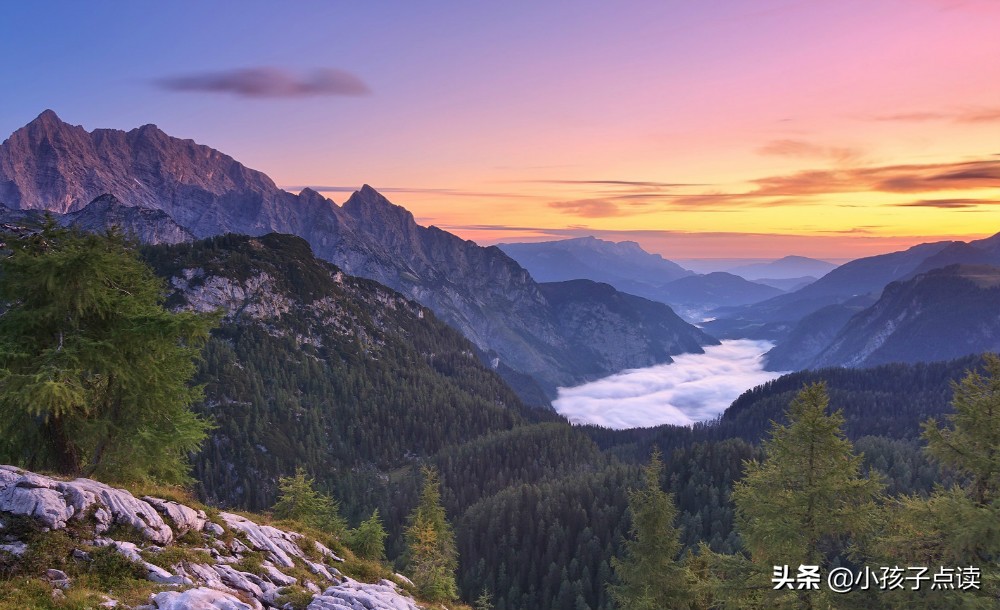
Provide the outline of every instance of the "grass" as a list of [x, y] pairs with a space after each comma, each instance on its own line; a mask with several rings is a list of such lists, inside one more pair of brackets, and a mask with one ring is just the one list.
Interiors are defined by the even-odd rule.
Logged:
[[[0, 609], [79, 610], [95, 608], [109, 596], [127, 607], [148, 603], [151, 595], [164, 590], [182, 590], [187, 587], [169, 587], [145, 580], [145, 568], [129, 560], [110, 547], [92, 547], [87, 543], [94, 538], [94, 521], [92, 515], [72, 520], [65, 530], [45, 531], [35, 519], [4, 515], [5, 533], [29, 544], [22, 558], [0, 552]], [[336, 535], [293, 521], [276, 521], [268, 514], [231, 511], [262, 525], [269, 525], [302, 534], [295, 542], [310, 561], [326, 564], [359, 581], [376, 582], [384, 578], [396, 582], [401, 589], [413, 595], [412, 588], [397, 578], [385, 562], [358, 558]], [[188, 532], [160, 551], [140, 550], [143, 560], [166, 569], [185, 563], [213, 563], [212, 555], [202, 548], [215, 537], [208, 533]], [[199, 503], [186, 489], [145, 484], [126, 487], [137, 497], [145, 495], [166, 499], [204, 510], [212, 522], [222, 526], [225, 532], [217, 539], [227, 543], [237, 538], [250, 547], [246, 534], [226, 527], [218, 509]], [[318, 584], [320, 580], [302, 560], [294, 558], [295, 567], [278, 569], [300, 582], [282, 590], [281, 603], [289, 603], [294, 608], [305, 608], [313, 596], [303, 585], [307, 582]], [[62, 569], [72, 578], [72, 586], [54, 599], [52, 585], [41, 576], [47, 568]], [[148, 543], [139, 531], [128, 525], [115, 524], [104, 536], [117, 540], [133, 542], [141, 546]], [[251, 550], [232, 566], [241, 571], [262, 575], [265, 553]], [[334, 562], [320, 552], [315, 542], [324, 544], [345, 561]], [[467, 604], [433, 604], [451, 610], [472, 610]], [[90, 553], [89, 561], [74, 558], [71, 553], [76, 548]]]

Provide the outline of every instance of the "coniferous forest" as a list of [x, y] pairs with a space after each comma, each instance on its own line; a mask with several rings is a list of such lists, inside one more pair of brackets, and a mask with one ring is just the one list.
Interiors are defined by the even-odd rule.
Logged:
[[[813, 608], [996, 607], [1000, 512], [1000, 418], [1000, 361], [993, 357], [856, 370], [834, 369], [791, 374], [744, 393], [716, 422], [621, 431], [571, 426], [551, 412], [525, 407], [469, 342], [422, 307], [377, 284], [344, 275], [335, 266], [316, 260], [300, 238], [276, 235], [254, 238], [230, 235], [188, 244], [142, 248], [141, 257], [165, 283], [167, 307], [205, 312], [196, 319], [214, 325], [191, 374], [191, 385], [203, 393], [190, 406], [205, 440], [189, 457], [194, 489], [208, 504], [269, 511], [352, 537], [360, 551], [411, 573], [426, 599], [464, 599], [497, 610], [649, 608]], [[819, 565], [823, 569], [897, 565], [981, 567], [981, 587], [955, 591], [817, 593], [773, 586], [773, 566]], [[6, 344], [4, 388], [8, 390], [20, 351]], [[24, 461], [13, 436], [4, 444], [4, 461]], [[114, 248], [136, 251], [117, 236]]]

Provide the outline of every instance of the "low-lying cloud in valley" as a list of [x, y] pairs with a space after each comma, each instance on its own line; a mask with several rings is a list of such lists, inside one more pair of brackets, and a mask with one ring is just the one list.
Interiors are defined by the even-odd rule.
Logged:
[[674, 357], [674, 363], [630, 370], [573, 388], [561, 388], [553, 405], [558, 412], [576, 424], [593, 424], [618, 429], [655, 426], [664, 424], [685, 425], [713, 419], [727, 408], [744, 391], [782, 375], [764, 370], [761, 356], [773, 346], [771, 342], [748, 340], [726, 340], [721, 345], [705, 347], [705, 354], [684, 354]]

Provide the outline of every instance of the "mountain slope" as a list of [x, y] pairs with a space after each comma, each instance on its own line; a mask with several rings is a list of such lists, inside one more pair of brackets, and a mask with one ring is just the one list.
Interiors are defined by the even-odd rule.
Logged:
[[836, 268], [820, 279], [796, 291], [743, 307], [720, 309], [716, 314], [717, 320], [705, 325], [706, 330], [716, 336], [727, 337], [737, 337], [749, 330], [768, 326], [781, 330], [766, 337], [780, 340], [802, 318], [827, 306], [837, 304], [859, 296], [870, 294], [878, 295], [887, 284], [905, 277], [916, 270], [927, 259], [955, 243], [946, 241], [916, 245], [906, 250], [854, 260]]
[[714, 272], [703, 275], [694, 275], [676, 280], [663, 286], [661, 292], [670, 303], [700, 307], [717, 307], [723, 305], [741, 305], [758, 302], [784, 293], [780, 289], [746, 280], [740, 276], [724, 272]]
[[561, 282], [540, 284], [542, 292], [553, 306], [561, 333], [569, 342], [573, 354], [580, 358], [580, 368], [592, 362], [599, 364], [594, 370], [620, 370], [650, 366], [659, 362], [671, 362], [670, 356], [685, 352], [702, 352], [701, 346], [718, 344], [717, 340], [697, 329], [686, 324], [667, 305], [617, 291], [611, 285], [581, 280]]
[[[528, 272], [497, 248], [484, 248], [439, 229], [419, 226], [411, 214], [366, 185], [340, 206], [307, 188], [297, 195], [280, 190], [271, 179], [206, 146], [169, 136], [151, 124], [127, 132], [101, 128], [91, 132], [65, 123], [48, 110], [0, 144], [0, 200], [14, 209], [77, 213], [91, 227], [101, 219], [123, 223], [138, 210], [159, 210], [183, 230], [200, 237], [232, 232], [257, 236], [272, 232], [288, 233], [306, 238], [318, 257], [335, 263], [346, 272], [380, 282], [432, 308], [439, 317], [465, 334], [513, 379], [515, 370], [533, 376], [552, 396], [557, 386], [574, 384], [614, 372], [593, 361], [577, 367], [578, 360], [551, 307]], [[108, 193], [122, 204], [116, 213], [86, 210], [87, 204]]]
[[[206, 411], [219, 425], [195, 461], [195, 471], [206, 496], [226, 504], [260, 508], [271, 506], [276, 477], [301, 465], [322, 475], [323, 485], [331, 485], [337, 468], [396, 468], [409, 457], [432, 454], [443, 447], [513, 426], [522, 420], [522, 403], [494, 372], [481, 365], [474, 346], [420, 305], [372, 281], [348, 276], [332, 265], [314, 258], [307, 243], [299, 237], [272, 234], [257, 238], [229, 235], [189, 244], [148, 247], [144, 256], [174, 289], [168, 306], [205, 311], [221, 308], [227, 315], [206, 349], [197, 380], [206, 384]], [[346, 490], [340, 497], [353, 506], [358, 492]]]
[[1000, 349], [1000, 268], [990, 266], [954, 265], [919, 275], [908, 281], [888, 285], [877, 303], [852, 318], [829, 345], [812, 362], [812, 367], [831, 366], [867, 366], [891, 362], [914, 362], [950, 359]]

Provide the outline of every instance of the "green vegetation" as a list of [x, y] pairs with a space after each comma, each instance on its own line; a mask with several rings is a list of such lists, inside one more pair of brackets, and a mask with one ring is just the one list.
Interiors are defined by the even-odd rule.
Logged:
[[612, 558], [612, 567], [619, 582], [610, 586], [612, 596], [618, 607], [637, 610], [653, 610], [688, 607], [692, 600], [691, 585], [692, 578], [686, 568], [677, 561], [681, 548], [678, 531], [674, 524], [678, 513], [673, 498], [660, 487], [663, 465], [660, 453], [655, 451], [644, 471], [644, 488], [629, 490], [629, 514], [632, 522], [629, 539], [625, 542], [622, 558]]
[[354, 530], [350, 534], [350, 548], [361, 558], [373, 560], [385, 560], [385, 540], [388, 535], [383, 525], [377, 507], [369, 519], [363, 522]]
[[109, 480], [188, 481], [188, 454], [199, 447], [210, 425], [196, 414], [190, 409], [201, 397], [201, 389], [188, 384], [195, 371], [194, 362], [215, 320], [214, 316], [169, 312], [162, 307], [164, 285], [138, 257], [134, 246], [116, 231], [98, 236], [60, 228], [50, 219], [42, 230], [24, 237], [8, 236], [4, 239], [11, 254], [0, 259], [0, 358], [0, 461], [75, 475], [82, 474]]
[[301, 467], [296, 470], [295, 475], [279, 479], [279, 498], [273, 508], [275, 518], [299, 522], [304, 525], [325, 531], [338, 538], [342, 538], [347, 529], [346, 522], [340, 514], [339, 503], [330, 497], [315, 490], [313, 479], [307, 476]]
[[432, 468], [426, 467], [422, 469], [423, 485], [419, 503], [411, 514], [406, 531], [407, 552], [405, 563], [419, 594], [430, 601], [450, 601], [458, 597], [455, 575], [458, 559], [453, 530], [447, 520], [444, 508], [441, 503], [439, 474]]
[[[223, 280], [252, 286], [206, 342], [203, 359], [193, 365], [203, 334], [178, 332], [185, 323], [207, 329], [204, 317], [163, 313], [159, 280], [129, 293], [154, 296], [153, 303], [74, 322], [82, 332], [120, 323], [132, 330], [71, 339], [35, 300], [22, 314], [0, 314], [0, 432], [2, 460], [135, 482], [130, 488], [203, 508], [218, 522], [217, 509], [196, 502], [188, 490], [160, 484], [182, 479], [187, 454], [176, 445], [161, 471], [142, 463], [123, 465], [116, 452], [145, 447], [158, 433], [141, 431], [159, 421], [121, 419], [99, 389], [122, 383], [118, 396], [128, 398], [133, 371], [113, 379], [62, 358], [107, 353], [105, 346], [120, 340], [129, 357], [102, 356], [112, 364], [147, 366], [136, 346], [148, 330], [167, 354], [169, 343], [180, 351], [171, 378], [184, 380], [174, 398], [188, 413], [177, 420], [196, 436], [209, 418], [217, 425], [192, 461], [198, 497], [207, 503], [256, 510], [273, 506], [274, 515], [305, 535], [298, 543], [317, 559], [316, 539], [344, 557], [343, 572], [369, 581], [392, 576], [387, 560], [406, 567], [424, 601], [476, 600], [476, 607], [497, 610], [610, 610], [615, 607], [827, 607], [904, 608], [994, 607], [997, 593], [1000, 441], [996, 420], [1000, 363], [987, 358], [984, 370], [954, 385], [954, 406], [949, 406], [949, 381], [958, 381], [979, 359], [916, 366], [890, 365], [868, 370], [829, 370], [788, 375], [744, 394], [718, 423], [622, 431], [574, 427], [526, 409], [467, 341], [422, 307], [372, 282], [342, 276], [334, 266], [314, 260], [302, 239], [274, 235], [255, 238], [233, 236], [142, 251], [157, 273], [193, 290]], [[0, 553], [0, 607], [93, 607], [107, 586], [140, 604], [154, 588], [115, 558], [96, 566], [75, 563], [64, 533], [25, 532], [33, 540], [24, 559]], [[971, 565], [983, 567], [983, 591], [827, 596], [772, 590], [772, 562], [796, 568], [799, 561], [822, 565]], [[145, 273], [132, 268], [136, 252], [117, 235], [90, 238], [50, 227], [49, 238], [8, 239], [14, 255], [1, 263], [5, 279], [44, 294], [25, 279], [69, 264], [71, 251], [93, 253], [70, 278], [88, 277], [111, 292], [88, 288], [80, 293], [100, 307], [123, 298], [120, 280]], [[38, 570], [63, 566], [78, 584], [59, 602], [38, 594]], [[142, 555], [156, 564], [203, 560], [204, 536], [196, 533], [163, 553]], [[64, 376], [28, 391], [29, 364]], [[24, 305], [11, 285], [0, 294], [9, 313]], [[19, 391], [52, 393], [28, 412]], [[309, 598], [304, 589], [291, 587], [285, 600], [303, 608]], [[236, 567], [259, 573], [261, 556], [248, 553]], [[78, 391], [88, 399], [87, 408], [60, 400]], [[61, 253], [51, 264], [32, 263], [31, 250], [42, 256]], [[5, 534], [31, 526], [4, 517]], [[177, 291], [165, 303], [182, 308], [186, 299]], [[141, 325], [170, 321], [160, 335]], [[291, 575], [308, 579], [308, 567], [300, 562]], [[26, 331], [44, 320], [37, 342]], [[118, 441], [99, 451], [101, 434]], [[124, 439], [126, 423], [141, 432]], [[258, 318], [254, 307], [278, 312]], [[152, 407], [144, 396], [135, 413]], [[643, 468], [653, 450], [663, 452]], [[70, 532], [79, 541], [94, 534]], [[827, 397], [839, 410], [827, 413]]]

